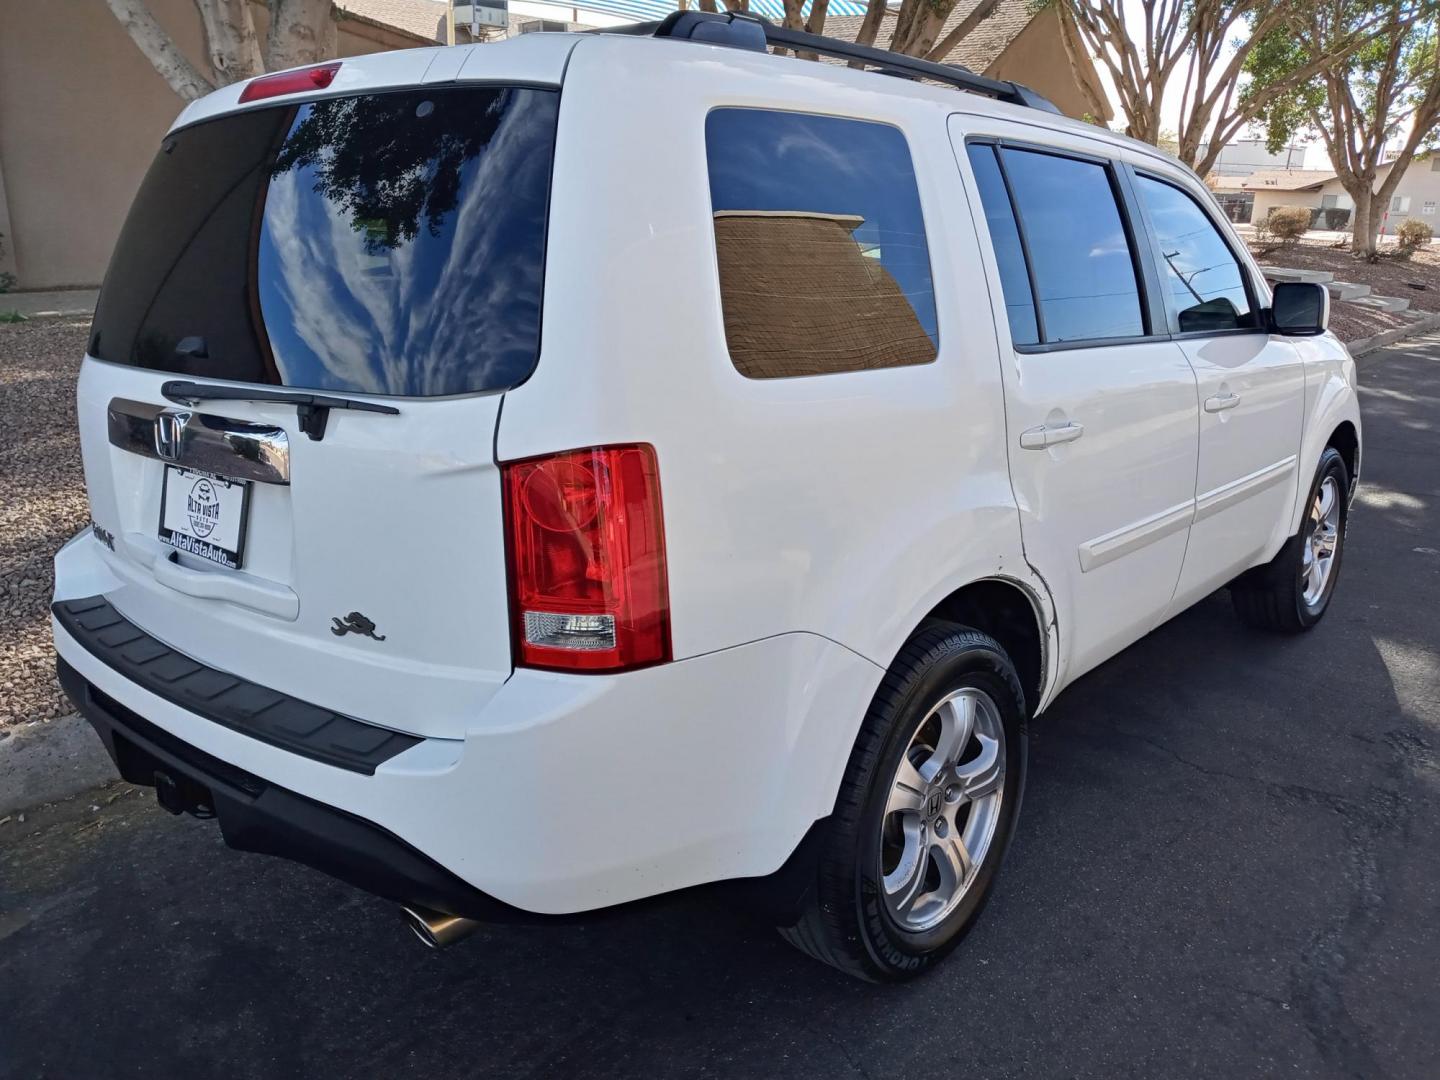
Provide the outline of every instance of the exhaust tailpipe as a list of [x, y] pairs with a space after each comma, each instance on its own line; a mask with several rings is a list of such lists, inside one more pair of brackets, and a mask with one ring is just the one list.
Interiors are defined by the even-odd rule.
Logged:
[[467, 937], [479, 928], [479, 921], [415, 906], [401, 906], [405, 920], [417, 937], [428, 947], [438, 949], [447, 947]]

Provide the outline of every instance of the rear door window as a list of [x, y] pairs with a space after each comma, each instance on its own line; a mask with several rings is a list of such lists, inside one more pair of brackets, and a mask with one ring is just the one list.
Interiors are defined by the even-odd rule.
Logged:
[[741, 374], [755, 378], [805, 376], [928, 363], [937, 355], [938, 329], [928, 249], [913, 162], [903, 133], [890, 125], [853, 119], [754, 109], [722, 108], [711, 111], [706, 120], [707, 159], [722, 308], [730, 358]]
[[1137, 267], [1107, 165], [1099, 162], [1006, 147], [1000, 155], [1026, 242], [1037, 294], [1043, 341], [1047, 343], [1137, 337], [1146, 333]]
[[971, 144], [968, 149], [999, 270], [1012, 342], [1017, 345], [1032, 345], [1040, 342], [1032, 287], [1011, 200], [996, 157], [996, 148], [988, 144]]
[[559, 93], [540, 89], [477, 87], [390, 92], [245, 111], [188, 127], [166, 137], [127, 218], [98, 302], [90, 353], [103, 360], [192, 376], [336, 391], [406, 396], [436, 396], [505, 389], [526, 379], [535, 366], [539, 346], [545, 228]]

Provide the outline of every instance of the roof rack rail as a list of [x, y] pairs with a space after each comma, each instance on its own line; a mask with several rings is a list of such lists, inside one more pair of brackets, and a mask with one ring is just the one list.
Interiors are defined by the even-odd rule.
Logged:
[[598, 32], [685, 39], [764, 52], [773, 46], [872, 65], [881, 73], [915, 79], [928, 79], [1010, 103], [1060, 114], [1060, 110], [1048, 99], [1020, 83], [981, 76], [960, 65], [944, 64], [851, 42], [781, 27], [748, 13], [732, 12], [723, 14], [678, 10], [660, 21], [605, 29]]

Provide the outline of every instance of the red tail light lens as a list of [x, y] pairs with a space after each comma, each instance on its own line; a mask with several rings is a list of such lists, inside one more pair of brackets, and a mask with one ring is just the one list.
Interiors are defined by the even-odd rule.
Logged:
[[276, 96], [302, 92], [310, 92], [329, 88], [340, 68], [340, 63], [329, 63], [292, 71], [287, 71], [254, 79], [241, 92], [239, 102], [244, 103]]
[[579, 450], [503, 465], [515, 660], [517, 665], [571, 671], [620, 671], [668, 661], [671, 655], [666, 564], [658, 471], [653, 447], [644, 444]]

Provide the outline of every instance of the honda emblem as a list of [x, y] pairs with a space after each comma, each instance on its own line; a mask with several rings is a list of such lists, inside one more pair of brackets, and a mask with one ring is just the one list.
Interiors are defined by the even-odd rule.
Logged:
[[158, 456], [167, 461], [177, 462], [182, 458], [184, 430], [191, 416], [190, 412], [181, 410], [165, 409], [155, 416], [153, 433], [155, 450]]

